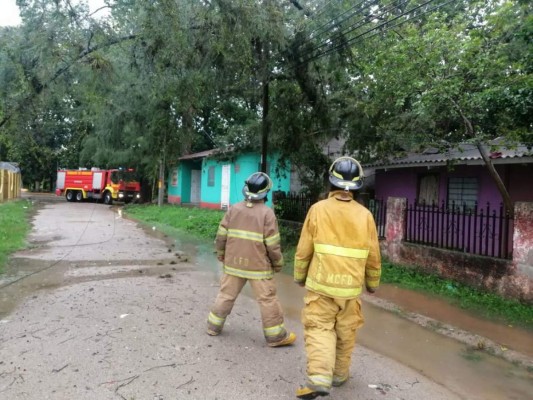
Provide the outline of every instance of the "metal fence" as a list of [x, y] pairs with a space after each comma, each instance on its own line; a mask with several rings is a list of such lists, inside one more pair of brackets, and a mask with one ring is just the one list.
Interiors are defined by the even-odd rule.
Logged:
[[[275, 206], [276, 216], [281, 220], [300, 222], [304, 222], [306, 216], [309, 209], [317, 200], [317, 199], [304, 194], [276, 192], [273, 199]], [[363, 203], [373, 214], [376, 224], [379, 238], [385, 238], [386, 212], [386, 202], [378, 199], [371, 199]]]
[[497, 209], [491, 209], [490, 202], [484, 207], [480, 207], [476, 204], [472, 205], [451, 203], [451, 204], [432, 205], [420, 204], [415, 201], [412, 205], [408, 203], [406, 211], [406, 229], [405, 240], [409, 242], [469, 253], [499, 258], [508, 259], [512, 257], [512, 242], [513, 220], [504, 209], [503, 204]]
[[370, 210], [373, 215], [376, 224], [378, 236], [381, 240], [385, 238], [386, 216], [387, 209], [386, 205], [386, 201], [379, 199], [370, 199], [365, 206]]
[[317, 199], [305, 194], [300, 194], [289, 192], [290, 193], [280, 192], [275, 192], [273, 196], [273, 201], [276, 214], [279, 219], [281, 219], [298, 222], [304, 222], [306, 216], [309, 209], [317, 200]]

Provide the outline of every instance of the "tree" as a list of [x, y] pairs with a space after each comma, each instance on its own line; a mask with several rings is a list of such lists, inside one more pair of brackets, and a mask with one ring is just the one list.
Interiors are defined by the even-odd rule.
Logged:
[[532, 135], [533, 95], [532, 62], [531, 64], [532, 6], [527, 2], [510, 2], [484, 1], [468, 3], [464, 11], [455, 15], [445, 12], [432, 14], [423, 25], [410, 24], [398, 32], [390, 32], [381, 38], [384, 44], [383, 50], [370, 55], [361, 50], [358, 54], [364, 57], [365, 69], [358, 86], [365, 95], [365, 111], [374, 122], [380, 142], [376, 148], [379, 156], [399, 148], [410, 149], [422, 146], [452, 147], [462, 142], [470, 142], [477, 145], [485, 162], [499, 189], [507, 209], [511, 214], [513, 209], [508, 193], [485, 151], [482, 145], [496, 138], [502, 138], [505, 146], [520, 142], [531, 143]]
[[[53, 162], [64, 167], [125, 165], [137, 168], [148, 187], [163, 180], [165, 168], [183, 153], [216, 147], [230, 148], [234, 151], [263, 150], [264, 160], [267, 150], [277, 151], [301, 171], [310, 192], [321, 192], [330, 155], [324, 152], [325, 144], [333, 137], [346, 140], [345, 150], [365, 161], [428, 145], [449, 146], [467, 140], [479, 143], [498, 136], [510, 141], [531, 142], [531, 5], [527, 2], [470, 1], [430, 2], [420, 0], [396, 3], [258, 0], [110, 1], [108, 19], [94, 19], [85, 2], [75, 3], [68, 0], [19, 0], [24, 21], [21, 28], [0, 30], [0, 157], [26, 158], [29, 170], [49, 169]], [[23, 152], [23, 142], [35, 143], [36, 152]]]

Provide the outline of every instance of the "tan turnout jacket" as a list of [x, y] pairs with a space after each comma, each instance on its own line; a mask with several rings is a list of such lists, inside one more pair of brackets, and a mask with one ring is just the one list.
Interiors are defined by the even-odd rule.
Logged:
[[252, 207], [248, 207], [245, 200], [234, 205], [228, 210], [220, 223], [215, 242], [218, 256], [224, 256], [224, 273], [248, 279], [272, 279], [274, 271], [279, 271], [283, 265], [283, 259], [280, 244], [280, 238], [277, 221], [273, 210], [265, 205], [263, 201], [252, 202]]
[[329, 197], [313, 205], [310, 209], [306, 217], [295, 256], [294, 275], [295, 282], [305, 283], [306, 288], [329, 297], [349, 299], [358, 297], [364, 285], [374, 289], [379, 285], [381, 270], [381, 262], [378, 237], [374, 219], [369, 210], [355, 201], [350, 193], [341, 190], [330, 192]]

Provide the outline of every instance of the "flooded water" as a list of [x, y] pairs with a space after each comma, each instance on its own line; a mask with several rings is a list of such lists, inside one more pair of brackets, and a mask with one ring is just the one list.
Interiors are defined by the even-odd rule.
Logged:
[[405, 312], [413, 312], [427, 316], [442, 322], [487, 338], [505, 347], [519, 352], [533, 358], [533, 332], [518, 327], [492, 321], [476, 316], [469, 312], [461, 309], [450, 304], [443, 299], [427, 295], [423, 293], [411, 291], [390, 285], [380, 285], [379, 291], [376, 296], [394, 303], [401, 307]]
[[[533, 391], [533, 372], [481, 351], [471, 349], [462, 343], [422, 327], [394, 313], [364, 302], [363, 307], [366, 322], [358, 336], [358, 342], [364, 346], [412, 368], [436, 382], [441, 384], [466, 399], [472, 400], [531, 399]], [[390, 287], [383, 290], [383, 298], [399, 301], [404, 306], [412, 305], [412, 312], [428, 313], [435, 318], [467, 330], [471, 328], [474, 333], [485, 334], [493, 333], [507, 340], [501, 342], [518, 350], [524, 350], [530, 355], [533, 337], [528, 332], [516, 330], [474, 317], [440, 300], [419, 294]], [[199, 266], [214, 271], [213, 279], [217, 281], [221, 273], [220, 263], [216, 260], [212, 244], [189, 239], [184, 235], [180, 235], [176, 240], [177, 246], [185, 252], [191, 251], [191, 261]], [[295, 321], [299, 321], [305, 290], [294, 284], [291, 275], [277, 274], [276, 278], [278, 285], [278, 294], [286, 316]], [[243, 293], [252, 297], [248, 284]], [[515, 336], [505, 336], [512, 332]], [[438, 314], [431, 311], [439, 310]]]

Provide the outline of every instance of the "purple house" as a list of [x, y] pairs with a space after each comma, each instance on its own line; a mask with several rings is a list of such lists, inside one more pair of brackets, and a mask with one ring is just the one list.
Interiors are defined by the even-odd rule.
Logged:
[[[406, 198], [408, 203], [429, 204], [453, 203], [462, 207], [472, 207], [476, 202], [481, 208], [488, 203], [493, 207], [499, 207], [502, 198], [494, 182], [490, 176], [478, 150], [475, 145], [465, 144], [441, 154], [432, 148], [420, 153], [407, 155], [407, 156], [366, 166], [367, 170], [374, 171], [375, 177], [375, 198], [385, 200], [390, 197]], [[533, 151], [524, 146], [519, 146], [514, 149], [500, 148], [496, 151], [489, 151], [491, 160], [508, 190], [513, 203], [518, 201], [533, 202]]]
[[[501, 194], [490, 175], [478, 150], [475, 145], [463, 144], [445, 153], [440, 153], [432, 149], [383, 162], [366, 166], [366, 171], [374, 175], [375, 198], [380, 205], [392, 198], [404, 199], [406, 206], [404, 241], [466, 253], [506, 259], [512, 258], [514, 218], [504, 210]], [[533, 154], [525, 145], [512, 149], [500, 147], [495, 151], [487, 150], [494, 165], [509, 193], [513, 204], [520, 202], [533, 202]], [[380, 221], [381, 225], [385, 225], [385, 221]]]
[[365, 174], [374, 179], [375, 198], [371, 203], [378, 227], [383, 227], [382, 254], [392, 262], [410, 266], [417, 266], [431, 273], [496, 292], [507, 297], [533, 301], [533, 246], [533, 152], [525, 146], [511, 148], [487, 146], [487, 151], [511, 198], [514, 213], [508, 213], [502, 207], [502, 198], [483, 161], [478, 149], [474, 145], [464, 144], [444, 153], [430, 150], [365, 166]]

